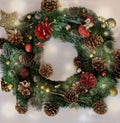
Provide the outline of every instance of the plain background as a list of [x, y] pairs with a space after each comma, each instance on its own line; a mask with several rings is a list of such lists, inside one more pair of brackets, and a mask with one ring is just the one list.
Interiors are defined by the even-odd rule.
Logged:
[[[106, 101], [108, 105], [108, 113], [102, 116], [100, 116], [96, 114], [91, 110], [87, 109], [81, 109], [77, 110], [73, 109], [60, 109], [60, 111], [58, 115], [54, 117], [49, 117], [45, 115], [43, 111], [42, 112], [38, 112], [31, 108], [29, 110], [27, 114], [25, 115], [20, 115], [16, 112], [14, 108], [15, 102], [15, 97], [10, 93], [4, 93], [0, 91], [0, 123], [27, 123], [25, 122], [34, 123], [62, 123], [60, 122], [67, 123], [107, 123], [119, 123], [120, 117], [119, 119], [120, 109], [120, 94], [119, 94], [115, 97], [111, 97], [111, 96], [106, 99]], [[112, 17], [116, 19], [117, 23], [117, 27], [113, 30], [115, 35], [114, 35], [116, 40], [115, 45], [116, 48], [120, 48], [120, 42], [119, 44], [120, 38], [120, 21], [119, 23], [120, 17], [120, 13], [119, 15], [120, 7], [119, 8], [120, 1], [118, 0], [70, 0], [60, 0], [60, 2], [63, 8], [65, 7], [76, 6], [83, 6], [91, 9], [97, 13], [97, 15], [102, 16], [106, 18], [108, 18]], [[20, 17], [26, 13], [36, 10], [40, 9], [40, 6], [41, 0], [0, 0], [0, 9], [5, 10], [3, 11], [10, 12], [17, 11]], [[6, 36], [3, 28], [0, 28], [0, 37], [4, 37]], [[118, 84], [118, 90], [120, 90], [120, 84]]]

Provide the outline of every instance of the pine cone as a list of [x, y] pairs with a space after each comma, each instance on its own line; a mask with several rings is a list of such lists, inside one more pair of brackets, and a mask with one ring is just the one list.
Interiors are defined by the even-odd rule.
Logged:
[[10, 89], [8, 87], [8, 83], [7, 85], [2, 77], [1, 83], [1, 87], [2, 91], [6, 92], [10, 92]]
[[21, 42], [23, 41], [23, 37], [20, 31], [16, 29], [12, 30], [6, 30], [8, 38], [8, 41], [12, 44], [17, 45]]
[[93, 68], [97, 71], [102, 71], [106, 69], [106, 62], [104, 61], [105, 60], [100, 57], [95, 57], [97, 58], [93, 58], [92, 63]]
[[70, 89], [66, 91], [64, 95], [64, 97], [65, 101], [69, 103], [73, 103], [78, 101], [78, 95], [75, 89]]
[[19, 114], [24, 114], [29, 110], [27, 108], [23, 106], [19, 103], [17, 103], [15, 107]]
[[42, 0], [41, 5], [41, 7], [44, 11], [49, 12], [55, 11], [58, 7], [58, 0]]
[[98, 48], [104, 41], [102, 37], [96, 34], [97, 35], [93, 34], [90, 36], [90, 37], [85, 39], [84, 41], [86, 45], [90, 50], [94, 50]]
[[82, 64], [82, 60], [83, 60], [82, 56], [78, 55], [80, 56], [75, 57], [73, 63], [74, 61], [74, 65], [78, 68], [81, 68]]
[[92, 107], [94, 111], [98, 114], [105, 114], [107, 111], [107, 106], [104, 101], [99, 100], [95, 102]]
[[39, 74], [44, 77], [46, 78], [50, 77], [53, 73], [53, 69], [52, 69], [51, 65], [47, 64], [42, 64], [39, 69]]
[[74, 83], [73, 82], [72, 89], [74, 89], [78, 95], [82, 95], [86, 93], [87, 91], [87, 90], [82, 83], [78, 82]]
[[79, 7], [72, 7], [71, 9], [70, 7], [67, 14], [72, 17], [78, 17], [80, 13], [80, 11]]
[[120, 78], [120, 63], [117, 64], [117, 62], [115, 66], [114, 72], [117, 78]]
[[1, 50], [4, 43], [6, 40], [4, 38], [0, 38], [0, 48]]
[[28, 66], [32, 65], [34, 60], [33, 61], [34, 55], [32, 54], [24, 54], [26, 55], [22, 55], [19, 57], [19, 61], [24, 65], [28, 67]]
[[20, 82], [18, 86], [18, 90], [22, 95], [26, 95], [26, 96], [30, 95], [31, 89], [30, 82], [29, 82], [25, 80], [21, 82]]
[[59, 111], [59, 107], [56, 106], [52, 104], [46, 103], [44, 107], [44, 109], [45, 113], [49, 116], [55, 116]]
[[118, 51], [115, 51], [114, 55], [115, 57], [116, 62], [120, 63], [120, 49], [116, 50]]

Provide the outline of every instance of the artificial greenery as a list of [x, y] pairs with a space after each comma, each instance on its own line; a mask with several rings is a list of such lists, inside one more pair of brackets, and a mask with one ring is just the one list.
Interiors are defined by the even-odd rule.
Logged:
[[[7, 39], [3, 46], [4, 54], [0, 58], [1, 63], [3, 72], [3, 77], [5, 82], [13, 84], [13, 93], [16, 97], [17, 102], [18, 102], [24, 106], [27, 107], [30, 98], [35, 97], [39, 99], [41, 107], [47, 102], [56, 105], [60, 107], [92, 107], [93, 103], [97, 100], [103, 99], [110, 94], [110, 88], [116, 87], [117, 81], [114, 74], [113, 70], [111, 70], [114, 64], [115, 59], [113, 53], [108, 51], [113, 51], [113, 45], [114, 41], [112, 32], [111, 28], [107, 25], [103, 28], [101, 25], [106, 23], [100, 20], [96, 14], [90, 10], [82, 7], [75, 7], [66, 9], [62, 11], [58, 10], [48, 13], [42, 10], [37, 11], [30, 13], [26, 15], [20, 20], [20, 24], [18, 26], [14, 26], [14, 29], [20, 30], [23, 36], [23, 41], [17, 45], [11, 44]], [[97, 83], [95, 87], [90, 89], [83, 95], [79, 95], [79, 101], [75, 103], [70, 104], [64, 100], [64, 94], [66, 90], [70, 89], [73, 83], [79, 81], [82, 73], [77, 73], [68, 78], [63, 82], [59, 81], [55, 82], [45, 78], [40, 75], [38, 71], [40, 64], [34, 62], [31, 66], [27, 67], [30, 75], [26, 78], [22, 78], [19, 74], [19, 69], [25, 66], [20, 62], [19, 57], [24, 54], [27, 54], [24, 48], [25, 44], [28, 43], [32, 44], [32, 51], [30, 54], [36, 55], [37, 54], [41, 54], [44, 50], [43, 51], [44, 46], [38, 49], [35, 44], [39, 42], [43, 43], [48, 42], [50, 38], [46, 40], [41, 40], [35, 35], [34, 31], [37, 25], [41, 22], [45, 22], [45, 18], [48, 18], [47, 22], [52, 24], [51, 26], [53, 30], [50, 36], [59, 39], [63, 42], [68, 42], [73, 43], [78, 53], [78, 56], [82, 54], [83, 59], [81, 68], [83, 72], [89, 72], [95, 75], [97, 79]], [[101, 35], [104, 41], [101, 46], [94, 50], [91, 50], [85, 46], [85, 42], [84, 41], [85, 37], [81, 36], [78, 32], [78, 25], [85, 25], [85, 19], [86, 15], [92, 16], [94, 20], [94, 26], [90, 30], [90, 34], [96, 34]], [[95, 57], [99, 57], [103, 58], [106, 62], [109, 69], [105, 70], [107, 76], [102, 76], [102, 72], [96, 71], [92, 66], [92, 59]], [[22, 95], [18, 90], [18, 84], [24, 80], [28, 80], [31, 84], [31, 94], [28, 96]], [[34, 76], [39, 76], [40, 78], [39, 82], [35, 83], [33, 80]], [[71, 25], [71, 29], [67, 30], [66, 28], [67, 25]], [[60, 85], [60, 87], [56, 88], [54, 87]], [[89, 57], [92, 53], [93, 57]], [[7, 64], [8, 60], [11, 63]], [[30, 18], [27, 17], [30, 16]], [[107, 33], [107, 35], [104, 34]], [[107, 51], [106, 50], [107, 47]]]

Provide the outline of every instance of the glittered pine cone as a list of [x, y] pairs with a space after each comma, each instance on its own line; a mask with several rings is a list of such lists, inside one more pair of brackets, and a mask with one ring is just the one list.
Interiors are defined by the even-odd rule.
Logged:
[[41, 4], [41, 8], [45, 11], [47, 12], [51, 12], [57, 10], [58, 6], [58, 0], [42, 0]]
[[78, 95], [76, 91], [77, 90], [70, 88], [72, 89], [67, 90], [64, 95], [64, 97], [65, 101], [69, 103], [73, 103], [78, 101]]
[[107, 106], [105, 102], [101, 100], [99, 100], [95, 102], [92, 107], [94, 111], [98, 114], [105, 114], [107, 111]]
[[116, 50], [118, 51], [115, 51], [114, 55], [116, 62], [120, 63], [120, 49]]
[[97, 58], [93, 58], [92, 63], [93, 68], [97, 71], [102, 71], [106, 69], [106, 64], [105, 60], [100, 57], [95, 57]]
[[0, 38], [0, 48], [1, 50], [4, 43], [6, 40], [4, 38]]
[[80, 78], [80, 82], [86, 87], [84, 88], [88, 88], [87, 89], [95, 87], [96, 83], [97, 83], [97, 79], [96, 78], [93, 74], [89, 72], [86, 72], [82, 74]]
[[17, 45], [21, 42], [23, 41], [23, 37], [20, 31], [16, 29], [12, 30], [8, 30], [7, 28], [6, 33], [7, 31], [8, 41], [12, 44]]
[[42, 64], [41, 66], [40, 64], [39, 73], [40, 75], [46, 78], [48, 78], [53, 74], [53, 70], [51, 66], [52, 65], [46, 64]]
[[49, 116], [53, 116], [57, 115], [57, 114], [59, 111], [59, 107], [49, 103], [46, 103], [44, 107], [44, 112]]
[[75, 82], [74, 84], [73, 82], [72, 89], [74, 89], [75, 90], [77, 94], [82, 95], [86, 93], [87, 91], [87, 90], [83, 84], [79, 82]]
[[34, 61], [34, 59], [33, 61], [34, 55], [32, 54], [26, 54], [24, 55], [20, 55], [19, 60], [23, 65], [28, 66], [32, 65]]
[[8, 87], [8, 83], [7, 85], [2, 77], [1, 84], [1, 90], [5, 92], [10, 92], [10, 89]]
[[96, 34], [92, 34], [89, 38], [85, 38], [84, 43], [85, 41], [85, 45], [91, 50], [94, 50], [98, 48], [99, 48], [99, 47], [104, 41], [102, 37]]
[[29, 82], [25, 80], [21, 82], [20, 82], [18, 86], [18, 90], [22, 95], [29, 96], [31, 93], [31, 89], [30, 82]]
[[29, 110], [27, 108], [23, 106], [19, 103], [17, 103], [15, 107], [15, 108], [18, 112], [20, 114], [24, 114]]
[[114, 70], [114, 72], [117, 78], [120, 78], [120, 63], [116, 63]]

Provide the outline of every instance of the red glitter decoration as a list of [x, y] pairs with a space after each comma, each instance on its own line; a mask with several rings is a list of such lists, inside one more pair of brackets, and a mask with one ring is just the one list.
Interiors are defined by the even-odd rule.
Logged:
[[86, 37], [90, 37], [90, 33], [89, 30], [88, 30], [82, 25], [81, 24], [78, 28], [78, 31], [81, 36]]
[[44, 19], [46, 20], [46, 22], [42, 22], [38, 24], [34, 32], [35, 32], [36, 35], [39, 39], [44, 40], [48, 40], [46, 39], [50, 38], [51, 34], [53, 30], [51, 27], [51, 24], [53, 23], [48, 23], [48, 21], [47, 23], [48, 19]]
[[97, 79], [96, 78], [93, 74], [89, 72], [86, 72], [82, 74], [80, 80], [81, 84], [82, 82], [83, 84], [87, 89], [95, 87], [96, 83], [97, 83]]

